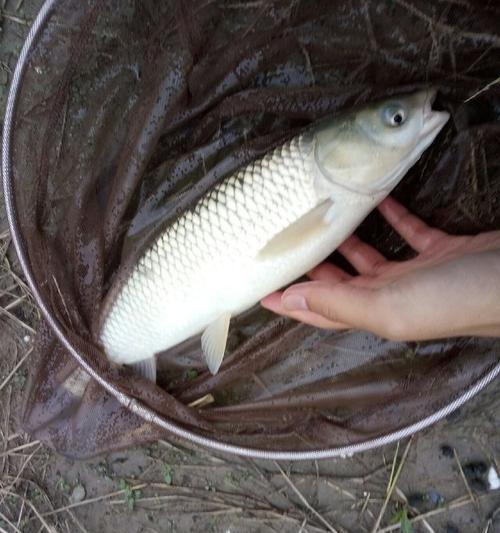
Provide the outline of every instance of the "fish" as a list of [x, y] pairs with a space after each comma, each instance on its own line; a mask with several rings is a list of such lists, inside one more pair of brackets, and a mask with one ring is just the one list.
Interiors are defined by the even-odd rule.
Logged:
[[201, 349], [210, 373], [216, 374], [224, 357], [231, 318], [254, 306], [265, 296], [291, 283], [328, 257], [356, 228], [376, 205], [386, 197], [427, 149], [448, 120], [449, 113], [432, 109], [436, 88], [427, 88], [410, 94], [396, 96], [344, 112], [318, 123], [224, 179], [153, 238], [127, 276], [105, 301], [100, 319], [98, 338], [108, 359], [118, 364], [130, 365], [143, 377], [156, 381], [156, 355], [192, 337], [201, 333]]

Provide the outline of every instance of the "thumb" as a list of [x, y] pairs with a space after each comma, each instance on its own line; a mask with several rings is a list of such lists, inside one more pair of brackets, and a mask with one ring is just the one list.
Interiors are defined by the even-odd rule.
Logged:
[[287, 311], [304, 311], [308, 310], [324, 317], [333, 322], [340, 322], [357, 329], [364, 329], [375, 331], [379, 329], [381, 313], [379, 291], [369, 288], [356, 286], [346, 283], [329, 284], [321, 281], [313, 281], [294, 285], [284, 292], [281, 299], [282, 306]]

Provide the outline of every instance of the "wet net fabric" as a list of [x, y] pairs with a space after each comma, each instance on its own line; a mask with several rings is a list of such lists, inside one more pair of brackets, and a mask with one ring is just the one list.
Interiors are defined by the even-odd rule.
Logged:
[[[437, 105], [451, 112], [451, 121], [393, 194], [430, 224], [453, 233], [468, 233], [500, 228], [500, 84], [494, 83], [500, 71], [500, 9], [495, 2], [395, 0], [391, 2], [323, 1], [230, 2], [102, 1], [60, 0], [31, 52], [19, 99], [13, 136], [14, 189], [22, 237], [41, 295], [69, 339], [94, 370], [129, 396], [180, 426], [220, 441], [259, 449], [302, 451], [343, 446], [386, 434], [431, 414], [467, 389], [498, 362], [500, 341], [486, 338], [464, 338], [422, 343], [393, 343], [363, 332], [321, 331], [274, 316], [257, 307], [232, 322], [227, 355], [217, 376], [207, 374], [197, 338], [160, 355], [158, 385], [140, 379], [129, 370], [109, 363], [94, 337], [103, 301], [154, 235], [224, 177], [322, 118], [378, 98], [431, 85], [440, 88]], [[165, 437], [165, 432], [124, 408], [77, 365], [47, 326], [41, 325], [36, 344], [37, 356], [24, 412], [23, 427], [64, 454], [80, 458]], [[391, 258], [405, 259], [411, 252], [375, 213], [360, 228], [358, 234]], [[215, 401], [205, 406], [189, 406], [209, 393]]]

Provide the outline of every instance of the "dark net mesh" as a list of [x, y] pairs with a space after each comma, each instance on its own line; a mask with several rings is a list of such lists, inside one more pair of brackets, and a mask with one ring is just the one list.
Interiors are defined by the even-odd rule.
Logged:
[[[228, 354], [217, 376], [207, 374], [197, 338], [160, 356], [158, 386], [138, 378], [129, 370], [109, 363], [92, 336], [104, 297], [151, 236], [223, 178], [320, 118], [374, 99], [430, 85], [440, 88], [437, 105], [451, 112], [451, 119], [439, 137], [398, 187], [395, 196], [432, 225], [456, 233], [500, 229], [500, 84], [490, 84], [500, 73], [500, 9], [495, 2], [397, 0], [376, 2], [352, 1], [187, 2], [63, 0], [59, 2], [31, 53], [18, 104], [13, 141], [14, 184], [21, 229], [38, 288], [68, 337], [94, 370], [129, 396], [183, 427], [224, 442], [271, 450], [305, 450], [343, 446], [385, 434], [427, 416], [456, 397], [498, 362], [499, 340], [469, 338], [406, 344], [384, 341], [366, 333], [321, 331], [275, 317], [257, 307], [231, 323]], [[25, 410], [24, 428], [68, 456], [85, 457], [158, 438], [163, 431], [128, 411], [80, 369], [46, 326], [41, 326], [36, 345], [38, 353]], [[373, 213], [358, 230], [361, 236], [392, 258], [406, 258], [409, 251], [377, 215]], [[216, 401], [201, 408], [188, 405], [210, 392]]]

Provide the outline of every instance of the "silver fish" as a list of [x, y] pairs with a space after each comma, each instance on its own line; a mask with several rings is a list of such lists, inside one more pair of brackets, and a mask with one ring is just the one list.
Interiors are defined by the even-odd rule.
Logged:
[[109, 359], [119, 364], [134, 364], [143, 375], [154, 381], [156, 374], [155, 355], [202, 331], [202, 350], [210, 371], [216, 374], [224, 355], [230, 319], [254, 305], [263, 297], [298, 278], [323, 260], [352, 233], [370, 211], [392, 190], [431, 143], [449, 118], [448, 113], [430, 109], [436, 92], [430, 89], [376, 103], [331, 119], [282, 145], [224, 180], [162, 232], [140, 258], [128, 277], [113, 294], [113, 299], [104, 306], [99, 338]]

